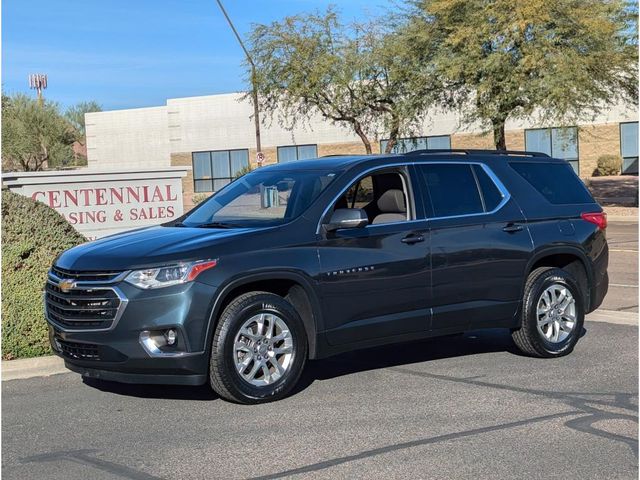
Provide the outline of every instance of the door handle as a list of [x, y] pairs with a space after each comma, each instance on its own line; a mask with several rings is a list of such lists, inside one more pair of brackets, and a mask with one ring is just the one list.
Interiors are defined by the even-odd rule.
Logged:
[[411, 234], [401, 239], [401, 242], [407, 244], [412, 244], [422, 242], [425, 240], [424, 236], [419, 234]]
[[523, 230], [523, 226], [519, 224], [512, 223], [508, 223], [503, 229], [504, 232], [510, 233], [514, 233]]

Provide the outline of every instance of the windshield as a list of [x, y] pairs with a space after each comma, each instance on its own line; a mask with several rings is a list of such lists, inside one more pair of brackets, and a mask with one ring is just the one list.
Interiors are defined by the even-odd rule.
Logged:
[[194, 211], [183, 220], [182, 225], [190, 227], [219, 227], [274, 226], [288, 222], [302, 214], [335, 177], [337, 173], [327, 173], [315, 171], [284, 171], [280, 170], [264, 171], [257, 170], [242, 177], [230, 184], [207, 200], [204, 205]]

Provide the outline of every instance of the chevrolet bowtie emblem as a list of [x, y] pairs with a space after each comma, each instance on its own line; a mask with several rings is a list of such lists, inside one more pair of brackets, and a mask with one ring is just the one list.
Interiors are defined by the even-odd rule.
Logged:
[[74, 281], [70, 280], [63, 280], [59, 282], [58, 286], [63, 293], [68, 293], [68, 292], [76, 287], [76, 283]]

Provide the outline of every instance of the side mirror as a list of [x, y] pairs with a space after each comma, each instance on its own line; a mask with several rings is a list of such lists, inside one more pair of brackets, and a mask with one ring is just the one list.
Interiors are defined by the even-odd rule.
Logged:
[[336, 209], [333, 213], [328, 224], [325, 225], [325, 231], [329, 232], [341, 229], [356, 228], [361, 228], [365, 226], [369, 223], [367, 213], [361, 209], [350, 209]]

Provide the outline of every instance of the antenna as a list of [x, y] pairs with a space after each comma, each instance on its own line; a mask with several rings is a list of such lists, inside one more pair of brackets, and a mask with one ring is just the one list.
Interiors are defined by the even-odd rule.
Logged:
[[29, 80], [29, 85], [30, 89], [35, 89], [37, 92], [38, 102], [41, 107], [43, 100], [42, 91], [47, 88], [47, 84], [48, 80], [46, 74], [30, 74], [28, 78]]

